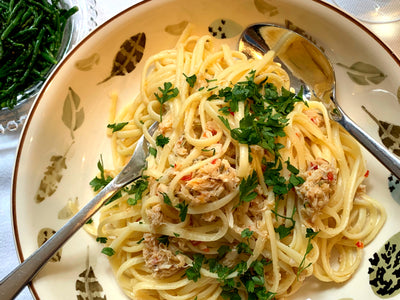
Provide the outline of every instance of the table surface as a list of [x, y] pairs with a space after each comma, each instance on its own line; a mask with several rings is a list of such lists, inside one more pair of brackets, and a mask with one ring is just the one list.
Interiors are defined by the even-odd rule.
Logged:
[[[14, 238], [12, 228], [10, 204], [11, 192], [11, 183], [16, 151], [21, 131], [20, 129], [13, 132], [7, 132], [0, 136], [0, 229], [0, 262], [0, 278], [2, 278], [12, 271], [19, 263], [15, 248]], [[400, 21], [388, 23], [376, 24], [362, 22], [366, 26], [391, 48], [394, 53], [400, 56]], [[139, 0], [115, 0], [111, 1], [105, 0], [97, 0], [96, 9], [98, 14], [96, 20], [98, 26], [119, 12], [128, 7], [141, 1]], [[28, 288], [25, 288], [17, 297], [18, 300], [32, 300], [33, 298]], [[333, 0], [325, 0], [326, 3], [334, 4]]]

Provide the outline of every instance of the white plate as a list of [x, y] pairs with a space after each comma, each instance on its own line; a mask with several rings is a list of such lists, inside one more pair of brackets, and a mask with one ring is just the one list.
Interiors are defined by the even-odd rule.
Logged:
[[[185, 22], [194, 23], [196, 34], [216, 33], [215, 41], [228, 43], [235, 48], [241, 30], [251, 23], [260, 22], [269, 22], [281, 24], [295, 28], [308, 36], [319, 45], [332, 60], [337, 74], [337, 95], [345, 110], [357, 123], [378, 140], [382, 139], [399, 154], [400, 130], [399, 110], [400, 62], [378, 38], [351, 17], [320, 1], [276, 0], [201, 0], [154, 1], [146, 2], [128, 9], [96, 29], [67, 56], [45, 84], [26, 122], [17, 155], [12, 191], [12, 204], [14, 227], [18, 251], [21, 261], [38, 248], [38, 242], [62, 226], [66, 221], [65, 208], [68, 202], [75, 201], [81, 206], [94, 196], [88, 183], [97, 173], [96, 163], [102, 153], [106, 167], [111, 165], [109, 141], [105, 135], [110, 105], [110, 93], [117, 92], [123, 103], [128, 103], [138, 91], [143, 62], [152, 54], [164, 49], [173, 47]], [[73, 299], [86, 293], [78, 283], [92, 282], [96, 283], [98, 299], [125, 299], [116, 282], [106, 257], [100, 253], [102, 247], [82, 229], [63, 248], [55, 262], [48, 263], [33, 282], [31, 289], [36, 299]], [[370, 171], [367, 181], [369, 194], [383, 203], [388, 213], [387, 221], [377, 238], [364, 249], [364, 260], [354, 276], [344, 284], [320, 283], [312, 279], [306, 280], [305, 287], [290, 299], [370, 299], [376, 297], [370, 285], [368, 270], [371, 265], [369, 260], [400, 228], [400, 186], [374, 158], [366, 154]], [[123, 76], [114, 76], [102, 84], [98, 84], [111, 74], [114, 59], [124, 41], [142, 32], [146, 35], [144, 56], [133, 71]], [[378, 123], [385, 127], [383, 121], [392, 124], [392, 145], [386, 137], [378, 133]], [[226, 21], [220, 32], [218, 28], [222, 20]], [[400, 290], [395, 288], [389, 296], [397, 294]], [[42, 201], [36, 202], [38, 193], [43, 197]], [[392, 242], [400, 249], [399, 239]], [[362, 107], [363, 105], [374, 117], [369, 116]], [[399, 274], [393, 278], [395, 284], [400, 278]], [[221, 39], [221, 32], [225, 33], [226, 39]]]

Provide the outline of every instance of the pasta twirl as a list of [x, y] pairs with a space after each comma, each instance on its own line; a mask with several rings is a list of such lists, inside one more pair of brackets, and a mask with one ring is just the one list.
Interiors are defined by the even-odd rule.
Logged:
[[[274, 52], [269, 52], [259, 60], [249, 60], [242, 54], [224, 45], [216, 47], [209, 36], [196, 37], [185, 31], [175, 48], [158, 53], [147, 60], [143, 73], [140, 94], [115, 119], [115, 123], [128, 123], [120, 130], [111, 134], [115, 170], [109, 173], [118, 172], [132, 155], [138, 139], [143, 132], [151, 145], [151, 152], [142, 179], [124, 190], [119, 197], [102, 208], [96, 236], [107, 238], [107, 248], [112, 250], [111, 263], [118, 281], [127, 296], [133, 299], [247, 299], [267, 299], [286, 297], [296, 292], [306, 278], [312, 275], [322, 281], [342, 282], [350, 278], [359, 265], [362, 255], [361, 243], [368, 244], [381, 228], [386, 216], [382, 206], [368, 196], [362, 183], [367, 170], [358, 144], [337, 124], [329, 120], [325, 107], [318, 101], [303, 101], [300, 96], [292, 93], [288, 76], [278, 63], [273, 62]], [[155, 121], [160, 121], [158, 130], [151, 137], [146, 129]]]

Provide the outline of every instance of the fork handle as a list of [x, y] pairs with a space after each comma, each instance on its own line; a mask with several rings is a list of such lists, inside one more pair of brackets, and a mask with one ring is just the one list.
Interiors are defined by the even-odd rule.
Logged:
[[93, 216], [109, 198], [113, 196], [121, 187], [120, 185], [114, 182], [115, 179], [103, 189], [87, 204], [47, 241], [31, 255], [25, 260], [3, 279], [0, 281], [0, 299], [5, 300], [10, 300], [17, 296], [20, 291], [27, 285], [42, 267], [62, 246], [67, 240]]
[[336, 121], [339, 123], [369, 151], [376, 158], [394, 175], [400, 180], [400, 160], [391, 152], [385, 147], [370, 136], [364, 131], [348, 116], [344, 112], [338, 105], [337, 109], [339, 109], [343, 117]]

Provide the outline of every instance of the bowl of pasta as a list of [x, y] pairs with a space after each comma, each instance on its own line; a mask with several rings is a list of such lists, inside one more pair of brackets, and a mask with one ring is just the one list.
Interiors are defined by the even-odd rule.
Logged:
[[[400, 206], [399, 181], [369, 154], [339, 125], [329, 119], [326, 109], [318, 99], [304, 100], [301, 92], [293, 89], [288, 75], [271, 52], [251, 60], [237, 50], [239, 35], [248, 25], [258, 22], [274, 23], [292, 29], [313, 41], [332, 60], [337, 79], [337, 98], [343, 108], [356, 123], [394, 153], [399, 155], [398, 86], [395, 79], [400, 76], [400, 60], [370, 31], [348, 15], [321, 1], [270, 0], [176, 1], [153, 1], [140, 3], [123, 11], [97, 28], [71, 51], [46, 82], [26, 121], [17, 155], [12, 191], [14, 229], [19, 256], [22, 261], [49, 238], [91, 198], [118, 174], [131, 157], [138, 139], [144, 134], [150, 145], [143, 176], [114, 195], [87, 224], [58, 251], [32, 282], [31, 291], [35, 298], [124, 299], [368, 299], [376, 297], [391, 297], [399, 294], [397, 262], [400, 243]], [[155, 122], [159, 122], [157, 131], [151, 135], [147, 128]]]

